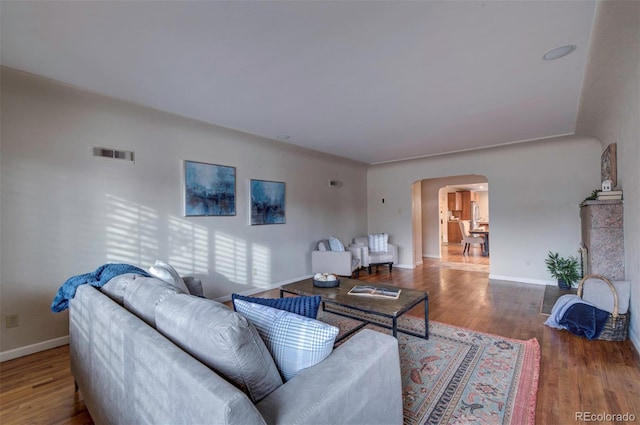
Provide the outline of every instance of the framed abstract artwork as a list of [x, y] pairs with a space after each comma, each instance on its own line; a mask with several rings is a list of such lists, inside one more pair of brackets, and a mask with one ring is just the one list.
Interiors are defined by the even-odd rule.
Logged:
[[184, 161], [185, 193], [185, 216], [236, 216], [236, 171], [235, 167], [211, 164], [192, 161]]
[[613, 143], [608, 145], [604, 151], [601, 156], [601, 181], [612, 180], [612, 188], [617, 186], [617, 143]]
[[283, 224], [286, 222], [285, 206], [285, 194], [286, 188], [284, 182], [280, 182], [250, 179], [250, 225]]

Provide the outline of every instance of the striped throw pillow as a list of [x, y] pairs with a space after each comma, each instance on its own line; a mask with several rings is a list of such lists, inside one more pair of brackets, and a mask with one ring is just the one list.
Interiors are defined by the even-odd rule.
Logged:
[[381, 234], [368, 234], [368, 240], [369, 250], [372, 252], [388, 252], [388, 235], [384, 233]]
[[335, 340], [339, 330], [335, 327], [316, 320], [285, 311], [262, 305], [236, 299], [235, 306], [238, 312], [245, 317], [255, 326], [271, 354], [285, 382], [291, 379], [302, 370], [315, 365], [331, 354]]

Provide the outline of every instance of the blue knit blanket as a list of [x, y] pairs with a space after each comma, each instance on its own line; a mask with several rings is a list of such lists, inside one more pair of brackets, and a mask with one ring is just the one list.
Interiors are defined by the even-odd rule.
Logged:
[[588, 339], [597, 339], [600, 335], [608, 319], [609, 313], [599, 309], [574, 294], [569, 294], [559, 297], [553, 308], [550, 316], [544, 324], [557, 329], [564, 329], [576, 335], [585, 337]]
[[51, 305], [51, 310], [55, 313], [63, 311], [68, 308], [70, 299], [74, 297], [78, 287], [83, 284], [89, 284], [95, 287], [101, 287], [114, 277], [123, 274], [130, 273], [134, 273], [142, 275], [146, 277], [151, 277], [146, 271], [134, 266], [126, 264], [117, 264], [109, 263], [99, 267], [93, 272], [75, 276], [68, 279], [59, 289]]

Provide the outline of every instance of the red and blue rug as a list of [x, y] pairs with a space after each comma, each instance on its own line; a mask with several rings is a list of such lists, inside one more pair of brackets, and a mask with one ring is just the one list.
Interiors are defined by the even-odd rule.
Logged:
[[[398, 338], [403, 386], [404, 424], [476, 424], [480, 425], [495, 424], [534, 424], [540, 360], [540, 350], [536, 338], [526, 341], [510, 339], [436, 322], [429, 321], [429, 341], [399, 332]], [[321, 312], [317, 318], [339, 327], [343, 333], [357, 325], [357, 321], [327, 312]], [[424, 321], [418, 318], [402, 317], [399, 322], [401, 329], [424, 333]], [[373, 325], [368, 325], [370, 329], [390, 333], [387, 329]]]

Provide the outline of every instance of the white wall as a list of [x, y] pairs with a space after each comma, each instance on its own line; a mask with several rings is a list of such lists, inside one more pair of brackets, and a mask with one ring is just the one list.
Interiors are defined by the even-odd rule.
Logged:
[[640, 3], [636, 1], [606, 1], [598, 3], [594, 22], [593, 39], [578, 116], [577, 133], [594, 136], [602, 141], [601, 151], [611, 143], [617, 143], [618, 185], [624, 192], [624, 221], [625, 265], [626, 278], [632, 283], [630, 337], [640, 352], [640, 221], [637, 216], [640, 208]]
[[549, 250], [557, 251], [564, 255], [576, 255], [580, 240], [580, 221], [578, 204], [599, 186], [600, 143], [596, 139], [585, 137], [563, 137], [512, 145], [504, 147], [372, 166], [368, 172], [368, 218], [370, 231], [386, 231], [399, 247], [399, 262], [406, 266], [411, 266], [411, 185], [415, 180], [470, 174], [486, 176], [490, 186], [491, 278], [536, 283], [553, 283], [544, 265], [544, 260]]
[[[366, 165], [314, 152], [69, 88], [7, 68], [2, 68], [1, 219], [1, 315], [20, 314], [20, 327], [8, 329], [0, 325], [1, 353], [68, 335], [68, 313], [52, 314], [49, 306], [59, 286], [70, 276], [89, 272], [105, 262], [126, 262], [146, 269], [158, 258], [173, 263], [181, 274], [194, 274], [202, 277], [206, 296], [216, 298], [235, 292], [252, 292], [310, 275], [310, 253], [316, 240], [334, 235], [345, 240], [366, 232]], [[237, 215], [233, 217], [184, 217], [182, 199], [182, 161], [186, 159], [237, 167]], [[286, 225], [248, 226], [246, 181], [253, 178], [286, 182]], [[93, 145], [135, 150], [135, 165], [91, 157]], [[343, 186], [338, 189], [328, 187], [329, 179], [342, 180]]]

